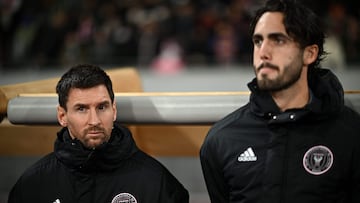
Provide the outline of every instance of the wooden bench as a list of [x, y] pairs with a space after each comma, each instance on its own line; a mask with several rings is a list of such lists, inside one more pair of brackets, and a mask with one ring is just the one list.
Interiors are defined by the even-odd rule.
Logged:
[[[53, 150], [53, 144], [56, 137], [56, 132], [61, 128], [57, 123], [45, 124], [12, 124], [7, 118], [7, 105], [10, 100], [22, 94], [55, 94], [55, 87], [59, 78], [48, 79], [11, 85], [0, 86], [0, 156], [34, 156], [43, 155]], [[210, 126], [209, 124], [197, 125], [166, 125], [158, 124], [154, 125], [144, 124], [139, 124], [133, 125], [129, 123], [127, 125], [132, 132], [135, 140], [139, 147], [148, 153], [155, 156], [197, 156], [199, 148]], [[136, 69], [132, 68], [119, 68], [112, 70], [106, 71], [109, 75], [113, 82], [113, 88], [115, 93], [141, 93], [143, 90], [140, 76]], [[119, 115], [125, 109], [119, 108]]]
[[[108, 75], [112, 78], [118, 111], [118, 121], [128, 126], [133, 133], [134, 138], [140, 148], [153, 156], [198, 156], [200, 147], [211, 125], [224, 116], [248, 102], [249, 92], [148, 92], [142, 92], [141, 81], [139, 75], [135, 69], [127, 68], [108, 71]], [[8, 115], [0, 125], [0, 155], [13, 156], [42, 155], [53, 150], [53, 143], [57, 132], [60, 128], [57, 122], [56, 116], [57, 96], [54, 91], [58, 78], [46, 80], [0, 87], [0, 91], [4, 91], [7, 104], [6, 112]], [[360, 91], [347, 91], [345, 95], [346, 104], [360, 112]], [[33, 88], [40, 85], [39, 89]]]

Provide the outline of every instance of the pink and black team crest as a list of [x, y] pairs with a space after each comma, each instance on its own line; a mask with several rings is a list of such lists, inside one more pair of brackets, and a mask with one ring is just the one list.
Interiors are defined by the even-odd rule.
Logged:
[[111, 202], [112, 203], [137, 203], [137, 201], [134, 196], [128, 193], [121, 193], [117, 195], [116, 195]]
[[333, 163], [333, 154], [330, 149], [324, 146], [318, 145], [320, 146], [315, 146], [309, 149], [305, 154], [303, 158], [303, 165], [306, 171], [314, 175], [319, 175], [323, 174], [328, 171], [331, 167]]

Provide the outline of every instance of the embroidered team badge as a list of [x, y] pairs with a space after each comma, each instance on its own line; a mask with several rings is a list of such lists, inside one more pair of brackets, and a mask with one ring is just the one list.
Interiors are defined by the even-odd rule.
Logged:
[[333, 154], [330, 149], [324, 146], [318, 145], [320, 146], [315, 146], [309, 149], [305, 154], [303, 158], [303, 165], [306, 171], [314, 175], [319, 175], [323, 174], [328, 171], [331, 167], [333, 163]]
[[116, 195], [113, 199], [111, 203], [137, 203], [137, 202], [136, 198], [132, 195], [128, 193], [121, 193], [117, 195]]

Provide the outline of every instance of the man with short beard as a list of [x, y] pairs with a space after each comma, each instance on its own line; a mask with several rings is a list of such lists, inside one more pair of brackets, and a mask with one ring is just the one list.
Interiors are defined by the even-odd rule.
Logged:
[[344, 105], [344, 92], [338, 78], [329, 70], [320, 68], [320, 63], [326, 54], [323, 48], [325, 38], [319, 18], [299, 1], [283, 0], [270, 0], [256, 12], [250, 30], [253, 42], [253, 64], [256, 78], [248, 84], [251, 93], [249, 102], [219, 121], [210, 129], [201, 148], [200, 155], [203, 172], [211, 202], [216, 203], [234, 202], [241, 203], [316, 203], [322, 202], [345, 203], [360, 203], [360, 115]]
[[81, 64], [73, 67], [62, 76], [56, 87], [59, 103], [57, 110], [58, 121], [63, 128], [58, 133], [53, 152], [44, 157], [24, 172], [11, 191], [9, 197], [8, 203], [23, 203], [27, 202], [46, 203], [79, 203], [83, 202], [104, 203], [130, 202], [135, 203], [183, 203], [189, 202], [189, 193], [178, 180], [158, 161], [138, 149], [129, 130], [115, 122], [117, 113], [111, 81], [108, 75], [97, 66], [86, 64]]

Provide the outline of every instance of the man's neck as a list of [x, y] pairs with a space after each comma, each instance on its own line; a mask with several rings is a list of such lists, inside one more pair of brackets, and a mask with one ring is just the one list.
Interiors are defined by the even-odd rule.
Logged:
[[275, 102], [279, 108], [282, 112], [286, 111], [287, 109], [302, 108], [308, 103], [310, 98], [309, 89], [307, 82], [308, 81], [300, 81], [299, 79], [299, 81], [290, 87], [286, 89], [281, 91], [273, 92], [271, 94]]

